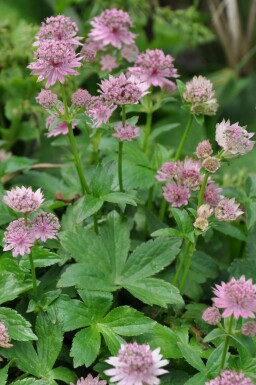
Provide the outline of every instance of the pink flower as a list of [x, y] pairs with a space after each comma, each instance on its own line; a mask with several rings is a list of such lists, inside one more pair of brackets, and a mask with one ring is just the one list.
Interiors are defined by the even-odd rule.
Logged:
[[159, 181], [166, 181], [171, 178], [175, 178], [173, 177], [177, 176], [177, 162], [165, 162], [157, 171], [156, 179]]
[[89, 38], [94, 41], [100, 41], [104, 46], [111, 45], [116, 48], [120, 49], [123, 44], [129, 45], [133, 44], [136, 35], [130, 32], [128, 28], [132, 27], [132, 23], [129, 14], [123, 11], [113, 8], [104, 11], [98, 16], [93, 19], [90, 24], [91, 24], [93, 28], [89, 34]]
[[121, 122], [117, 124], [114, 126], [115, 132], [112, 136], [117, 138], [121, 141], [132, 141], [132, 140], [140, 135], [140, 131], [139, 127], [132, 125], [126, 123], [124, 127]]
[[48, 109], [54, 107], [58, 100], [58, 96], [50, 90], [45, 90], [43, 88], [36, 98], [36, 100], [43, 108]]
[[197, 217], [193, 224], [194, 227], [199, 229], [204, 232], [205, 231], [206, 231], [209, 225], [208, 220], [206, 218], [202, 217]]
[[101, 67], [102, 72], [103, 71], [110, 71], [110, 72], [114, 69], [118, 68], [119, 66], [117, 62], [115, 57], [111, 55], [108, 54], [103, 56], [102, 57], [100, 61]]
[[107, 100], [102, 96], [92, 96], [86, 107], [86, 114], [91, 118], [92, 122], [92, 127], [97, 128], [101, 127], [102, 123], [106, 124], [110, 118], [112, 114], [117, 107], [112, 102]]
[[49, 40], [45, 40], [41, 42], [38, 49], [35, 53], [35, 57], [37, 61], [31, 63], [28, 68], [32, 69], [32, 75], [36, 75], [39, 76], [37, 81], [41, 81], [47, 78], [46, 89], [53, 85], [58, 81], [63, 84], [65, 81], [65, 76], [72, 75], [78, 75], [78, 72], [73, 69], [81, 66], [80, 62], [82, 58], [77, 56], [74, 49], [67, 43], [61, 41]]
[[81, 89], [79, 89], [75, 92], [74, 92], [71, 99], [72, 99], [72, 103], [75, 107], [82, 108], [80, 107], [85, 107], [90, 100], [91, 100], [91, 96], [89, 92], [87, 90]]
[[59, 15], [55, 17], [50, 17], [46, 18], [42, 24], [38, 34], [36, 37], [36, 42], [32, 45], [40, 46], [41, 42], [45, 40], [50, 40], [61, 41], [69, 44], [74, 46], [78, 46], [80, 44], [79, 40], [82, 38], [76, 36], [78, 29], [76, 23], [72, 21], [69, 17], [63, 15]]
[[103, 80], [100, 85], [100, 91], [104, 97], [109, 101], [116, 104], [137, 104], [142, 97], [147, 94], [148, 87], [146, 83], [143, 83], [131, 76], [127, 78], [123, 72], [122, 74], [117, 77], [110, 75], [108, 79]]
[[205, 190], [204, 197], [204, 202], [209, 204], [211, 206], [217, 206], [217, 205], [222, 197], [220, 194], [222, 190], [221, 189], [216, 183], [211, 180], [210, 180], [207, 185]]
[[235, 198], [229, 199], [225, 197], [226, 198], [221, 199], [215, 209], [215, 215], [218, 220], [225, 221], [231, 221], [236, 220], [239, 216], [243, 214], [243, 211], [239, 209], [239, 203], [235, 202]]
[[134, 44], [130, 45], [126, 45], [122, 48], [121, 52], [121, 56], [129, 62], [133, 62], [137, 59], [139, 51], [138, 47]]
[[38, 214], [37, 214], [31, 223], [32, 229], [35, 239], [39, 239], [43, 242], [45, 242], [49, 239], [56, 239], [57, 237], [58, 230], [60, 229], [60, 224], [58, 219], [55, 215], [51, 213], [42, 212]]
[[0, 162], [2, 162], [8, 159], [12, 156], [12, 153], [10, 152], [5, 151], [4, 149], [0, 149]]
[[[67, 135], [68, 133], [68, 126], [66, 122], [61, 120], [61, 118], [56, 115], [50, 115], [46, 120], [46, 129], [50, 130], [49, 131], [46, 135], [48, 138], [53, 137], [55, 137], [61, 135]], [[79, 122], [79, 120], [75, 120], [73, 121], [72, 122], [72, 126], [73, 130], [76, 127]], [[63, 105], [59, 108], [59, 112], [63, 115], [65, 114]]]
[[13, 345], [9, 343], [10, 339], [8, 332], [8, 330], [4, 323], [0, 322], [0, 347], [5, 348], [9, 348], [13, 346]]
[[148, 344], [139, 345], [135, 342], [121, 345], [121, 349], [119, 351], [118, 356], [110, 357], [106, 362], [114, 367], [114, 368], [106, 370], [105, 373], [110, 376], [110, 382], [120, 385], [156, 385], [160, 384], [159, 376], [167, 372], [168, 371], [162, 368], [167, 365], [168, 361], [162, 359], [162, 354], [161, 356], [159, 347], [152, 352]]
[[87, 63], [91, 63], [95, 61], [97, 54], [101, 47], [101, 45], [90, 41], [88, 40], [83, 46], [80, 53], [82, 57], [82, 60]]
[[202, 315], [202, 319], [206, 322], [211, 325], [216, 325], [221, 321], [221, 317], [222, 318], [218, 308], [213, 306], [212, 307], [208, 307], [203, 313]]
[[256, 322], [252, 321], [250, 321], [245, 323], [244, 323], [241, 330], [242, 334], [249, 337], [254, 337], [256, 334]]
[[221, 375], [210, 381], [205, 384], [206, 385], [253, 385], [252, 381], [249, 377], [245, 377], [244, 373], [239, 374], [235, 371], [231, 371], [227, 370], [221, 373]]
[[213, 157], [209, 156], [203, 160], [202, 165], [205, 169], [207, 171], [211, 173], [215, 173], [220, 167], [220, 161], [217, 157]]
[[206, 219], [210, 217], [213, 212], [213, 210], [210, 206], [209, 204], [205, 204], [201, 205], [197, 210], [197, 213], [198, 217], [205, 218], [206, 218]]
[[211, 145], [209, 141], [210, 140], [205, 140], [201, 142], [197, 145], [196, 151], [196, 155], [199, 159], [204, 158], [206, 158], [212, 154], [213, 150]]
[[215, 138], [220, 147], [224, 150], [223, 157], [230, 158], [245, 154], [253, 149], [255, 142], [250, 140], [254, 133], [248, 133], [244, 127], [239, 126], [239, 124], [235, 123], [231, 125], [229, 120], [225, 121], [223, 118], [223, 121], [216, 125], [216, 134]]
[[32, 191], [31, 187], [26, 188], [25, 186], [13, 188], [9, 191], [6, 191], [6, 195], [3, 196], [3, 200], [6, 205], [10, 207], [17, 212], [21, 212], [25, 214], [28, 214], [36, 210], [40, 207], [44, 200], [42, 191], [39, 189], [35, 192]]
[[6, 230], [4, 234], [4, 238], [3, 240], [5, 244], [3, 250], [6, 251], [12, 250], [13, 257], [17, 257], [18, 255], [22, 256], [31, 252], [31, 247], [34, 245], [35, 239], [33, 232], [30, 227], [25, 225], [25, 222], [23, 218], [21, 218], [10, 223]]
[[167, 78], [176, 78], [179, 76], [173, 64], [174, 58], [170, 55], [165, 55], [163, 51], [159, 49], [147, 49], [145, 53], [139, 54], [134, 66], [129, 68], [129, 72], [133, 74], [141, 79], [141, 81], [146, 82], [149, 86], [153, 85], [154, 86], [164, 87], [166, 85], [171, 85], [172, 87], [176, 87], [174, 83]]
[[243, 318], [255, 318], [254, 312], [256, 312], [256, 285], [253, 285], [251, 278], [247, 281], [244, 276], [237, 280], [233, 278], [227, 283], [222, 282], [221, 285], [216, 285], [213, 291], [216, 296], [213, 299], [214, 305], [219, 308], [224, 308], [223, 317], [228, 317], [232, 315], [237, 319], [241, 316]]
[[172, 181], [167, 184], [167, 185], [163, 187], [163, 195], [166, 201], [170, 202], [173, 208], [174, 207], [179, 207], [184, 206], [188, 204], [188, 199], [190, 198], [190, 194], [189, 189], [185, 186], [178, 185], [176, 182]]
[[202, 177], [200, 173], [201, 166], [201, 162], [198, 161], [190, 158], [186, 158], [183, 162], [179, 172], [178, 175], [179, 180], [183, 186], [184, 185], [194, 191], [198, 189], [201, 183]]
[[[104, 380], [99, 380], [99, 378], [97, 377], [93, 378], [91, 374], [88, 374], [86, 378], [81, 378], [76, 382], [76, 385], [103, 385], [107, 385], [107, 382]], [[71, 383], [70, 385], [75, 385], [75, 384]]]

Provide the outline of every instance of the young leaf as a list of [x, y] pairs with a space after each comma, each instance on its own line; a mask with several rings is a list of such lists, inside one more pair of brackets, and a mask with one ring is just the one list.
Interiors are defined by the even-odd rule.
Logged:
[[206, 372], [206, 369], [204, 364], [202, 360], [196, 351], [191, 347], [189, 345], [182, 342], [179, 342], [177, 343], [186, 361], [193, 367], [199, 371], [199, 372], [204, 373]]
[[90, 328], [83, 329], [76, 334], [73, 340], [72, 346], [70, 354], [74, 361], [74, 368], [84, 365], [88, 367], [94, 362], [100, 350], [101, 341], [101, 337], [99, 331], [94, 327], [88, 327]]
[[82, 197], [76, 202], [72, 208], [75, 219], [75, 223], [78, 224], [80, 223], [94, 214], [98, 212], [101, 208], [103, 204], [103, 201], [97, 197], [90, 195], [85, 196], [87, 197]]
[[0, 320], [7, 326], [10, 337], [12, 339], [20, 341], [36, 340], [37, 336], [35, 335], [31, 329], [31, 324], [17, 312], [14, 310], [10, 308], [0, 307]]

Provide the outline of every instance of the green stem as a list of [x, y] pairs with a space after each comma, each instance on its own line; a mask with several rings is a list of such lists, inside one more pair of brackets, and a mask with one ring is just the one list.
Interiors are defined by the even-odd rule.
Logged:
[[125, 127], [126, 121], [126, 114], [125, 105], [122, 105], [122, 123], [123, 127]]
[[31, 252], [29, 255], [30, 266], [31, 268], [32, 281], [33, 285], [33, 290], [34, 300], [37, 301], [38, 297], [37, 285], [36, 278], [36, 273], [33, 259], [32, 254]]
[[152, 204], [153, 196], [154, 186], [150, 187], [148, 195], [148, 199], [147, 206], [149, 210], [152, 210]]
[[143, 146], [142, 148], [145, 153], [147, 150], [148, 142], [151, 131], [152, 121], [152, 112], [148, 112], [147, 114], [146, 121], [146, 125], [144, 139]]
[[118, 158], [118, 172], [119, 188], [120, 192], [122, 192], [124, 191], [123, 188], [122, 169], [122, 160], [123, 146], [123, 142], [121, 141], [119, 141], [119, 145]]
[[204, 177], [201, 187], [199, 194], [198, 201], [198, 207], [200, 207], [203, 203], [204, 199], [204, 195], [207, 184], [207, 183], [209, 176], [209, 172], [206, 172], [204, 176]]
[[167, 205], [167, 201], [163, 198], [162, 199], [159, 215], [159, 218], [162, 222], [164, 219], [165, 213]]
[[182, 292], [184, 288], [187, 278], [191, 263], [192, 256], [194, 252], [196, 245], [197, 239], [196, 237], [194, 243], [190, 243], [187, 253], [184, 258], [184, 260], [186, 256], [187, 258], [185, 267], [179, 288], [180, 292]]
[[183, 149], [185, 143], [188, 136], [189, 132], [190, 131], [193, 119], [193, 115], [191, 114], [190, 113], [189, 117], [185, 131], [182, 137], [179, 145], [174, 158], [174, 161], [177, 161], [179, 159]]
[[[223, 370], [225, 365], [227, 353], [228, 353], [229, 345], [229, 335], [226, 338], [223, 349], [221, 361], [220, 366], [220, 373]], [[233, 315], [230, 317], [228, 329], [228, 334], [232, 334], [231, 333], [232, 331], [233, 321]]]
[[187, 242], [184, 250], [181, 256], [178, 267], [175, 274], [172, 284], [175, 285], [176, 285], [179, 279], [180, 274], [185, 261], [185, 259], [187, 255], [189, 250], [190, 244], [191, 243]]
[[68, 112], [67, 100], [64, 86], [62, 84], [62, 95], [64, 106], [66, 118], [67, 119], [66, 123], [68, 127], [68, 134], [69, 140], [72, 150], [74, 156], [75, 162], [76, 167], [80, 181], [83, 193], [85, 194], [89, 194], [90, 190], [85, 177], [80, 159], [79, 154], [77, 147], [75, 138], [70, 120], [69, 111]]
[[93, 217], [94, 223], [94, 229], [96, 234], [99, 234], [98, 223], [97, 217], [97, 213], [95, 213]]

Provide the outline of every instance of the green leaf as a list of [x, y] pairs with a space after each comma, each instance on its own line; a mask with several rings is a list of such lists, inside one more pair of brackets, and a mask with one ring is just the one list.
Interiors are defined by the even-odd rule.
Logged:
[[181, 233], [186, 234], [188, 234], [194, 231], [192, 220], [188, 213], [185, 209], [172, 208], [171, 211], [172, 215], [173, 215], [176, 222]]
[[97, 197], [91, 195], [87, 195], [87, 196], [81, 198], [74, 204], [73, 208], [73, 212], [75, 219], [77, 225], [94, 214], [100, 210], [103, 205], [103, 201]]
[[226, 334], [224, 332], [217, 328], [214, 329], [208, 334], [204, 337], [203, 341], [205, 342], [209, 342], [222, 337], [226, 336]]
[[183, 95], [185, 91], [185, 82], [184, 84], [181, 80], [177, 79], [176, 83], [178, 88], [179, 93], [182, 99], [183, 99]]
[[205, 385], [205, 384], [207, 380], [206, 376], [204, 374], [198, 373], [195, 375], [183, 384], [186, 385]]
[[121, 344], [125, 343], [125, 340], [121, 337], [112, 331], [111, 329], [102, 327], [104, 328], [101, 328], [101, 332], [103, 336], [107, 346], [112, 355], [116, 355], [118, 352], [120, 348]]
[[48, 317], [47, 313], [41, 313], [37, 316], [36, 325], [36, 331], [38, 338], [37, 347], [38, 357], [41, 364], [43, 368], [47, 371], [52, 369], [57, 359], [62, 347], [63, 336], [62, 327], [58, 324], [53, 324]]
[[243, 274], [247, 279], [254, 278], [256, 275], [256, 265], [255, 256], [253, 256], [253, 257], [241, 259], [234, 259], [229, 268], [228, 269], [229, 273], [237, 279], [241, 277]]
[[191, 347], [189, 345], [182, 342], [179, 342], [177, 343], [186, 361], [193, 367], [199, 371], [199, 372], [204, 373], [206, 372], [205, 366], [202, 360], [196, 351]]
[[101, 197], [102, 200], [108, 202], [120, 204], [129, 204], [135, 206], [137, 206], [137, 204], [134, 198], [134, 196], [126, 193], [120, 192], [111, 192]]
[[[54, 264], [62, 262], [62, 257], [52, 252], [48, 249], [41, 247], [33, 247], [32, 250], [32, 255], [35, 267], [38, 268], [42, 267], [46, 267], [54, 265]], [[30, 257], [26, 256], [21, 259], [20, 264], [21, 267], [26, 269], [30, 269], [30, 265], [29, 258]]]
[[113, 295], [111, 293], [107, 292], [99, 291], [79, 290], [78, 292], [84, 303], [90, 315], [91, 320], [94, 322], [97, 320], [102, 318], [112, 306], [113, 299]]
[[142, 279], [138, 279], [137, 281], [133, 281], [125, 283], [124, 286], [130, 293], [139, 299], [143, 302], [150, 305], [156, 305], [164, 307], [167, 307], [168, 304], [176, 304], [180, 305], [183, 304], [183, 300], [177, 288], [169, 283], [160, 279], [154, 278], [146, 278]]
[[68, 384], [76, 382], [77, 378], [74, 372], [69, 369], [70, 368], [62, 367], [57, 367], [59, 368], [52, 369], [51, 374], [52, 375], [54, 379], [60, 380]]
[[52, 385], [56, 384], [57, 385], [57, 384], [54, 380], [53, 382], [51, 381], [43, 380], [29, 377], [24, 379], [15, 381], [10, 384], [13, 385]]
[[10, 308], [0, 307], [0, 320], [7, 326], [9, 335], [10, 335], [11, 339], [12, 339], [20, 341], [37, 340], [37, 336], [35, 335], [31, 329], [31, 324], [17, 312], [14, 310]]
[[92, 194], [96, 197], [100, 197], [110, 192], [113, 181], [113, 177], [112, 164], [111, 162], [109, 163], [104, 165], [104, 167], [100, 165], [98, 166], [97, 167], [92, 178], [91, 184]]
[[100, 351], [101, 339], [100, 333], [93, 327], [89, 327], [78, 332], [74, 337], [70, 354], [74, 361], [74, 368], [84, 365], [88, 368], [95, 360]]
[[252, 338], [250, 337], [245, 336], [241, 334], [242, 335], [233, 335], [233, 334], [229, 336], [236, 342], [236, 346], [238, 343], [244, 349], [253, 357], [255, 357], [256, 353], [256, 346]]
[[31, 281], [27, 282], [23, 278], [22, 280], [20, 275], [4, 272], [0, 274], [0, 285], [1, 289], [0, 294], [0, 304], [10, 301], [16, 298], [22, 293], [31, 289], [32, 285]]
[[150, 235], [153, 237], [165, 236], [172, 237], [170, 236], [179, 237], [183, 238], [183, 233], [175, 229], [171, 228], [162, 228], [164, 229], [160, 229], [155, 231]]
[[10, 364], [8, 363], [6, 366], [1, 369], [0, 370], [0, 385], [5, 385], [7, 381], [8, 377], [8, 372]]
[[184, 385], [184, 383], [188, 380], [189, 376], [188, 373], [185, 372], [180, 370], [176, 370], [172, 369], [170, 373], [161, 377], [161, 385]]
[[239, 228], [232, 224], [227, 222], [220, 222], [220, 221], [215, 223], [213, 228], [217, 231], [234, 238], [242, 241], [246, 241], [246, 236], [244, 232]]
[[220, 364], [221, 364], [222, 356], [224, 345], [224, 343], [222, 343], [216, 348], [215, 348], [209, 357], [207, 361], [206, 366], [207, 374], [214, 378], [215, 377], [219, 374]]

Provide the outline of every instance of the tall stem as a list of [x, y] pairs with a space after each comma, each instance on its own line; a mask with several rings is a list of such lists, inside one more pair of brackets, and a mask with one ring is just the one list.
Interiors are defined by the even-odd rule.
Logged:
[[203, 203], [204, 199], [204, 195], [207, 183], [209, 177], [209, 173], [207, 171], [204, 176], [204, 177], [201, 187], [199, 194], [198, 201], [198, 207], [200, 207]]
[[185, 248], [181, 256], [178, 267], [173, 280], [173, 285], [176, 285], [179, 279], [180, 274], [185, 261], [185, 259], [188, 253], [190, 245], [190, 244], [187, 240]]
[[163, 198], [162, 199], [160, 209], [159, 216], [159, 218], [162, 222], [164, 219], [165, 213], [167, 205], [167, 201]]
[[118, 172], [119, 188], [120, 192], [124, 192], [123, 187], [122, 168], [122, 163], [123, 147], [123, 142], [121, 141], [119, 141], [119, 145], [118, 158]]
[[179, 145], [174, 158], [174, 161], [177, 161], [179, 159], [183, 149], [185, 143], [188, 136], [189, 132], [190, 131], [193, 119], [193, 115], [191, 114], [190, 113], [189, 117], [185, 131], [182, 137]]
[[147, 114], [146, 121], [145, 135], [144, 136], [143, 148], [142, 148], [145, 153], [147, 150], [148, 142], [151, 131], [152, 121], [152, 112], [148, 112]]
[[[229, 345], [229, 335], [226, 338], [223, 349], [221, 361], [220, 366], [220, 373], [223, 370], [225, 365], [227, 353], [228, 353]], [[233, 314], [230, 318], [228, 328], [228, 334], [232, 334], [231, 333], [232, 331], [233, 321]]]
[[192, 257], [193, 254], [196, 246], [197, 238], [195, 238], [194, 243], [190, 243], [189, 247], [188, 248], [187, 255], [186, 253], [184, 259], [187, 257], [185, 268], [183, 274], [179, 288], [180, 292], [182, 292], [184, 288], [187, 278], [191, 263]]
[[33, 259], [32, 254], [31, 252], [29, 255], [30, 266], [31, 268], [31, 272], [33, 287], [33, 292], [34, 300], [37, 301], [38, 297], [37, 285], [36, 278], [36, 273]]
[[64, 105], [65, 113], [67, 119], [66, 123], [68, 127], [68, 133], [69, 141], [71, 146], [75, 161], [75, 163], [83, 193], [85, 194], [89, 194], [90, 190], [85, 177], [82, 166], [74, 135], [72, 127], [72, 123], [70, 122], [70, 118], [67, 104], [67, 100], [64, 86], [62, 84], [62, 96]]

